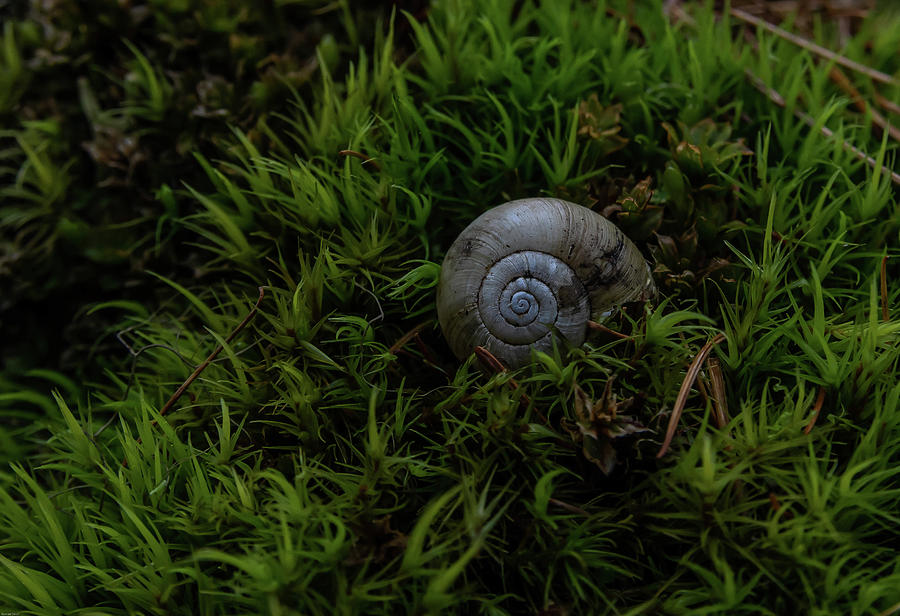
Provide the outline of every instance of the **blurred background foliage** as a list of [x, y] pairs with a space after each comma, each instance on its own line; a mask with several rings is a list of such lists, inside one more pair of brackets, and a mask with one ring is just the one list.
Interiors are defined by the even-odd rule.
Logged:
[[[198, 154], [214, 156], [238, 127], [252, 135], [259, 120], [288, 107], [289, 97], [317, 75], [320, 60], [340, 74], [359, 47], [372, 44], [371, 22], [388, 14], [390, 2], [350, 7], [347, 2], [307, 1], [161, 1], [139, 2], [53, 0], [26, 2], [0, 1], [0, 93], [0, 328], [4, 333], [0, 367], [13, 374], [40, 366], [58, 369], [78, 378], [93, 364], [87, 360], [98, 332], [109, 324], [85, 317], [83, 306], [115, 298], [150, 300], [155, 295], [145, 269], [180, 278], [193, 278], [203, 262], [182, 240], [176, 220], [191, 213], [193, 205], [170, 197], [183, 183], [203, 185], [204, 170], [193, 157]], [[420, 12], [422, 3], [410, 2], [405, 8]]]

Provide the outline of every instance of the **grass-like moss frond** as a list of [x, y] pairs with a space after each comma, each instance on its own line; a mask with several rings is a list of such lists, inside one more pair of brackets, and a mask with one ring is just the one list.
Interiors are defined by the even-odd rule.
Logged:
[[[0, 371], [0, 603], [22, 613], [295, 614], [888, 614], [900, 603], [898, 516], [900, 461], [897, 231], [896, 142], [877, 132], [828, 76], [831, 66], [764, 29], [753, 30], [709, 7], [692, 7], [678, 20], [654, 3], [446, 1], [358, 16], [348, 2], [318, 3], [310, 10], [333, 29], [298, 68], [288, 54], [267, 60], [289, 70], [248, 85], [248, 121], [235, 110], [227, 127], [207, 141], [194, 132], [181, 164], [151, 184], [159, 215], [128, 226], [151, 256], [138, 270], [142, 293], [96, 299], [79, 314], [97, 330], [89, 381], [79, 382], [54, 369]], [[482, 369], [475, 355], [458, 362], [442, 338], [433, 306], [442, 256], [461, 229], [493, 204], [538, 194], [589, 204], [628, 231], [651, 261], [664, 301], [617, 311], [581, 348], [557, 347], [516, 372]], [[2, 135], [0, 181], [14, 205], [0, 207], [0, 228], [46, 230], [81, 186], [48, 124], [24, 124]], [[121, 98], [102, 113], [163, 140], [170, 133], [169, 110], [183, 104], [180, 82], [165, 71], [157, 47], [128, 42]], [[896, 14], [872, 12], [841, 53], [896, 75], [895, 34]], [[229, 52], [256, 59], [266, 40], [240, 33], [237, 4], [199, 5], [206, 32], [231, 32]], [[676, 399], [700, 349], [711, 354], [683, 404]], [[154, 18], [175, 33], [182, 4], [173, 1]], [[866, 85], [863, 92], [895, 96], [897, 85]], [[665, 434], [676, 405], [682, 416], [669, 444]], [[88, 223], [63, 228], [95, 238]], [[831, 30], [822, 29], [816, 40], [834, 46]]]

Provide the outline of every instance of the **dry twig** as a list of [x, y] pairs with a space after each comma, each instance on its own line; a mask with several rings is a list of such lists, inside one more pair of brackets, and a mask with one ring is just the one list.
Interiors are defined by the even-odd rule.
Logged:
[[876, 616], [891, 616], [900, 613], [900, 601], [898, 603], [888, 608], [882, 612], [881, 612]]
[[362, 164], [369, 164], [377, 171], [381, 171], [381, 167], [377, 160], [371, 158], [360, 152], [352, 150], [346, 149], [338, 151], [338, 155], [346, 157], [348, 156], [356, 158], [362, 161]]
[[[241, 330], [250, 322], [257, 312], [260, 305], [264, 297], [264, 287], [259, 286], [259, 297], [251, 310], [229, 335], [225, 340], [223, 344], [219, 344], [209, 356], [194, 371], [175, 392], [160, 410], [160, 416], [164, 415], [184, 393], [194, 380], [213, 362], [220, 352], [224, 349], [224, 345], [230, 343]], [[123, 458], [122, 466], [127, 466], [127, 458]], [[151, 420], [151, 425], [156, 425], [157, 419]], [[142, 439], [138, 438], [136, 442], [140, 443]]]
[[846, 74], [837, 67], [833, 67], [829, 73], [830, 78], [845, 92], [849, 95], [854, 106], [861, 112], [865, 114], [868, 111], [871, 115], [873, 124], [883, 131], [886, 131], [895, 141], [900, 141], [900, 129], [890, 123], [885, 117], [866, 102], [859, 91], [855, 88]]
[[711, 358], [706, 362], [709, 370], [716, 422], [719, 429], [723, 428], [729, 423], [730, 419], [728, 412], [724, 379], [719, 361], [715, 358]]
[[[839, 140], [843, 148], [853, 153], [856, 157], [865, 162], [874, 169], [878, 169], [878, 163], [875, 159], [845, 140], [835, 137], [834, 132], [826, 126], [821, 126], [820, 130], [822, 134], [828, 138], [835, 138]], [[781, 107], [786, 107], [786, 101], [776, 90], [766, 85], [764, 81], [746, 68], [745, 73], [756, 88], [766, 95], [772, 102]], [[795, 109], [793, 114], [811, 127], [816, 127], [816, 121], [806, 113]], [[893, 183], [900, 185], [900, 175], [886, 166], [881, 165], [882, 172], [889, 175]]]
[[664, 441], [656, 457], [660, 458], [664, 456], [668, 449], [674, 436], [678, 423], [692, 386], [699, 374], [703, 363], [714, 347], [726, 339], [725, 334], [719, 333], [702, 347], [692, 362], [685, 376], [670, 417]]
[[576, 506], [554, 498], [550, 498], [548, 502], [557, 506], [565, 510], [578, 515], [588, 518], [591, 516], [587, 511], [582, 508]]
[[407, 332], [389, 348], [388, 352], [395, 355], [426, 326], [430, 323], [427, 321], [417, 325]]
[[593, 330], [605, 333], [611, 335], [620, 339], [630, 340], [632, 337], [617, 331], [611, 329], [603, 325], [592, 320], [588, 320], [588, 327]]
[[[204, 362], [203, 361], [175, 392], [160, 410], [160, 415], [164, 415], [184, 393], [194, 380], [202, 373], [224, 348], [223, 344], [219, 344]], [[258, 299], [252, 309], [227, 337], [224, 344], [229, 344], [241, 330], [250, 322], [257, 312], [261, 302], [264, 297], [264, 287], [260, 286]]]
[[762, 28], [796, 45], [843, 66], [866, 75], [872, 79], [890, 85], [900, 85], [892, 76], [854, 61], [808, 40], [785, 30], [766, 21], [737, 8], [730, 8], [730, 14], [734, 17]]
[[880, 106], [886, 110], [892, 113], [900, 115], [900, 105], [884, 97], [876, 92], [874, 94], [875, 102]]
[[[474, 351], [477, 358], [491, 371], [497, 374], [504, 373], [508, 371], [506, 367], [500, 360], [484, 347], [480, 346], [475, 346]], [[520, 403], [526, 407], [531, 406], [538, 417], [545, 425], [550, 426], [549, 420], [537, 407], [533, 405], [529, 396], [523, 392]], [[512, 390], [518, 390], [520, 387], [519, 383], [513, 378], [509, 378], [507, 383]]]
[[819, 416], [824, 402], [825, 392], [825, 388], [820, 386], [816, 400], [813, 409], [813, 415], [804, 430], [804, 434], [809, 434], [813, 428]]

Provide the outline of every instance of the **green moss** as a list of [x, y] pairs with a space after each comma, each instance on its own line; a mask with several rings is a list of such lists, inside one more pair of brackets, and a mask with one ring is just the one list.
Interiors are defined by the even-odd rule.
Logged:
[[[103, 304], [83, 295], [83, 321], [106, 334], [89, 356], [93, 381], [74, 385], [53, 371], [1, 375], [0, 413], [12, 420], [0, 435], [8, 449], [0, 475], [0, 597], [24, 613], [294, 614], [889, 613], [900, 601], [897, 518], [900, 447], [897, 322], [882, 317], [881, 265], [887, 255], [887, 307], [896, 306], [897, 193], [889, 178], [841, 147], [844, 138], [891, 166], [898, 146], [873, 136], [827, 81], [827, 68], [786, 42], [757, 31], [758, 51], [746, 44], [736, 25], [698, 7], [692, 24], [673, 24], [652, 4], [627, 18], [613, 4], [472, 2], [436, 2], [425, 13], [384, 13], [377, 25], [345, 17], [345, 31], [318, 49], [316, 71], [273, 96], [247, 89], [259, 115], [197, 148], [188, 169], [156, 168], [152, 186], [161, 215], [141, 224], [147, 250], [177, 265], [138, 268], [142, 294], [119, 293]], [[437, 326], [433, 296], [443, 254], [462, 227], [493, 204], [528, 195], [554, 195], [592, 205], [623, 225], [651, 259], [666, 299], [657, 306], [624, 310], [606, 325], [623, 335], [598, 334], [581, 349], [558, 348], [515, 373], [488, 374], [453, 357]], [[155, 51], [132, 42], [127, 61], [137, 75], [122, 95], [140, 122], [159, 122], [158, 112], [184, 103]], [[713, 350], [726, 385], [727, 422], [721, 426], [710, 394], [692, 390], [670, 452], [656, 457], [690, 360], [719, 332], [727, 338]], [[874, 36], [871, 52], [855, 39], [847, 53], [882, 70], [893, 70], [889, 35]], [[66, 214], [52, 227], [73, 244], [98, 232]], [[222, 349], [166, 414], [159, 413], [181, 383], [218, 347]], [[204, 4], [204, 32], [229, 32], [236, 25]], [[747, 78], [748, 71], [779, 91], [787, 103], [779, 108]], [[831, 138], [797, 120], [795, 107], [835, 132]], [[585, 443], [584, 429], [617, 433], [602, 443]], [[345, 38], [354, 46], [352, 63], [330, 47]], [[858, 37], [874, 31], [886, 13], [869, 17]], [[256, 304], [261, 286], [264, 296], [248, 325], [230, 337]], [[187, 8], [166, 2], [156, 21]], [[159, 139], [176, 134], [157, 126]]]

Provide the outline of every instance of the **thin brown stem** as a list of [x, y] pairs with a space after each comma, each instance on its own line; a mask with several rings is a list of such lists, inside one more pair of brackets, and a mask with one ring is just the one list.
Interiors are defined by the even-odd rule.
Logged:
[[740, 20], [760, 27], [796, 45], [843, 66], [866, 75], [872, 79], [890, 85], [900, 85], [900, 81], [885, 73], [859, 63], [772, 24], [737, 8], [730, 8], [730, 14]]
[[[497, 374], [504, 373], [508, 371], [506, 367], [500, 360], [484, 347], [480, 346], [475, 346], [474, 352], [479, 361], [490, 371]], [[521, 395], [521, 403], [526, 407], [531, 406], [538, 418], [546, 425], [550, 425], [549, 419], [535, 406], [533, 406], [530, 397], [523, 391]], [[521, 389], [519, 384], [514, 378], [510, 378], [507, 382], [508, 386], [513, 390]]]
[[685, 376], [670, 416], [664, 441], [656, 457], [661, 458], [667, 452], [673, 438], [681, 415], [688, 398], [689, 393], [700, 372], [703, 363], [714, 347], [726, 339], [725, 334], [719, 333], [704, 345], [694, 358]]
[[396, 354], [401, 349], [421, 331], [425, 326], [429, 324], [428, 320], [417, 325], [407, 332], [389, 348], [389, 353]]
[[611, 329], [601, 324], [591, 320], [588, 320], [588, 325], [589, 329], [596, 331], [602, 332], [624, 340], [630, 340], [632, 337], [622, 333]]
[[506, 367], [500, 360], [484, 347], [480, 346], [475, 346], [474, 351], [477, 358], [491, 371], [499, 374], [507, 371]]
[[[203, 363], [201, 363], [180, 387], [175, 392], [160, 410], [160, 415], [164, 415], [184, 393], [191, 384], [215, 359], [224, 348], [224, 344], [229, 344], [239, 332], [250, 322], [257, 312], [262, 300], [264, 297], [264, 287], [259, 286], [259, 296], [254, 306], [245, 317], [228, 336], [223, 344], [219, 344]], [[127, 466], [127, 458], [123, 458], [122, 467]], [[151, 425], [156, 425], [157, 419], [151, 420]], [[142, 439], [138, 438], [136, 442], [140, 443]]]
[[894, 605], [879, 613], [877, 616], [892, 616], [900, 612], [900, 601]]
[[576, 506], [554, 498], [550, 498], [549, 502], [563, 509], [572, 513], [580, 515], [584, 517], [590, 517], [590, 514], [582, 508]]
[[824, 402], [825, 394], [825, 388], [821, 385], [813, 408], [813, 414], [808, 424], [804, 429], [804, 434], [809, 434], [815, 425], [820, 414]]
[[715, 358], [710, 358], [707, 362], [710, 377], [716, 422], [719, 429], [723, 428], [728, 424], [730, 420], [727, 407], [727, 403], [724, 379], [719, 361]]
[[[838, 139], [843, 148], [853, 153], [858, 159], [862, 160], [874, 169], [878, 169], [879, 165], [875, 159], [845, 140], [835, 137], [833, 131], [826, 126], [821, 126], [819, 130], [825, 137], [832, 139]], [[745, 68], [745, 73], [752, 84], [769, 98], [772, 102], [781, 107], [786, 107], [786, 101], [777, 91], [767, 85], [757, 76]], [[814, 119], [804, 112], [795, 109], [792, 113], [810, 127], [815, 127], [816, 123]], [[883, 173], [888, 174], [894, 184], [900, 185], [900, 175], [882, 164], [881, 169]]]
[[372, 166], [375, 170], [380, 171], [381, 167], [376, 160], [371, 158], [360, 152], [352, 150], [346, 149], [338, 152], [339, 156], [348, 156], [356, 158], [362, 161], [363, 164], [368, 164]]
[[865, 114], [867, 112], [871, 114], [872, 122], [876, 126], [882, 131], [886, 131], [895, 141], [900, 141], [900, 129], [893, 125], [880, 113], [867, 103], [858, 90], [851, 82], [844, 72], [837, 67], [833, 67], [829, 72], [829, 76], [835, 84], [850, 96], [852, 104], [861, 112]]
[[890, 112], [895, 114], [900, 115], [900, 105], [888, 99], [876, 92], [874, 95], [875, 102], [880, 106], [886, 110]]
[[422, 339], [420, 333], [417, 331], [413, 338], [417, 346], [422, 353], [426, 361], [431, 364], [436, 366], [437, 362], [436, 358], [429, 348]]
[[257, 312], [261, 302], [264, 297], [264, 286], [259, 287], [259, 297], [252, 309], [228, 336], [223, 344], [219, 344], [207, 358], [204, 362], [197, 366], [194, 371], [175, 392], [160, 410], [160, 415], [164, 415], [177, 401], [198, 376], [204, 371], [223, 349], [225, 344], [230, 343], [241, 330], [250, 322]]

